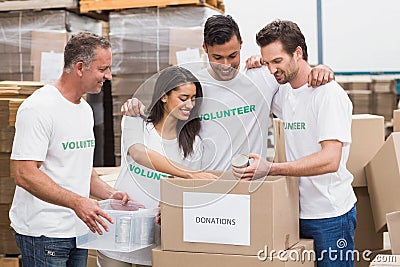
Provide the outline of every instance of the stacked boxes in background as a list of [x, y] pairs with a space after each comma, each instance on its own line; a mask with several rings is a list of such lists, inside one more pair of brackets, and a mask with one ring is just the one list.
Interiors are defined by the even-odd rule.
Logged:
[[10, 224], [8, 213], [12, 202], [15, 186], [10, 158], [13, 140], [15, 132], [15, 120], [18, 107], [22, 104], [23, 100], [31, 94], [35, 90], [42, 86], [44, 84], [31, 82], [4, 82], [0, 82], [0, 254], [19, 254], [19, 250], [16, 245], [12, 230]]
[[[112, 86], [113, 108], [114, 138], [116, 165], [120, 166], [120, 145], [121, 129], [120, 125], [122, 116], [120, 110], [123, 103], [132, 96], [143, 83], [159, 71], [178, 62], [175, 53], [187, 49], [199, 53], [199, 60], [202, 60], [203, 51], [202, 46], [203, 37], [202, 32], [203, 24], [208, 17], [219, 13], [213, 9], [203, 6], [177, 6], [162, 8], [139, 8], [110, 12], [109, 24], [113, 53], [113, 60], [112, 71], [113, 75]], [[152, 97], [152, 89], [140, 89], [140, 99], [145, 102]]]
[[373, 114], [372, 106], [373, 102], [373, 97], [371, 88], [372, 78], [368, 75], [364, 75], [356, 76], [350, 75], [352, 76], [341, 76], [337, 77], [337, 80], [346, 91], [349, 97], [353, 104], [353, 114]]
[[347, 92], [353, 104], [353, 114], [376, 114], [384, 117], [386, 122], [391, 121], [393, 109], [396, 109], [397, 104], [396, 77], [398, 80], [398, 75], [391, 75], [340, 75], [336, 76], [336, 79]]
[[63, 10], [47, 10], [39, 12], [23, 11], [0, 12], [0, 28], [2, 33], [0, 36], [0, 55], [2, 59], [2, 63], [0, 67], [0, 80], [33, 81], [40, 81], [40, 69], [41, 65], [46, 65], [46, 62], [42, 63], [42, 52], [47, 52], [62, 53], [69, 35], [82, 31], [88, 31], [100, 34], [102, 25], [94, 19], [78, 15], [69, 11]]

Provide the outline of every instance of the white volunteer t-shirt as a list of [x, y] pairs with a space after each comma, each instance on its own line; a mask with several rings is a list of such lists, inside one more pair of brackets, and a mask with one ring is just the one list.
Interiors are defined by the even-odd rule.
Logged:
[[[144, 122], [142, 118], [138, 117], [134, 117], [124, 116], [121, 123], [123, 128], [121, 139], [122, 144], [121, 149], [121, 169], [115, 185], [116, 189], [126, 191], [130, 197], [140, 202], [147, 208], [154, 208], [158, 207], [160, 196], [160, 179], [166, 177], [167, 175], [136, 163], [127, 153], [130, 146], [138, 143], [146, 145], [149, 149], [153, 150], [165, 156], [172, 161], [188, 166], [193, 169], [201, 169], [201, 158], [203, 150], [200, 138], [197, 136], [193, 145], [193, 153], [184, 159], [183, 153], [179, 148], [179, 144], [177, 139], [169, 140], [163, 139], [156, 130], [153, 124]], [[132, 252], [122, 252], [100, 251], [108, 257], [126, 262], [144, 265], [151, 265], [151, 247]]]
[[306, 84], [298, 89], [292, 89], [289, 83], [280, 86], [279, 92], [274, 96], [273, 113], [283, 120], [287, 161], [294, 161], [317, 152], [321, 150], [320, 142], [327, 140], [338, 140], [343, 143], [342, 154], [339, 168], [337, 172], [314, 176], [300, 177], [300, 219], [315, 219], [335, 217], [342, 215], [350, 210], [357, 201], [351, 185], [354, 176], [346, 169], [351, 139], [352, 104], [344, 90], [334, 81], [314, 89]]
[[[16, 130], [11, 157], [12, 160], [30, 160], [43, 162], [40, 170], [46, 174], [56, 183], [66, 189], [85, 197], [89, 197], [90, 183], [95, 143], [93, 131], [93, 113], [91, 108], [83, 98], [79, 104], [73, 104], [62, 96], [58, 89], [50, 85], [46, 85], [35, 92], [23, 102], [18, 111], [16, 122]], [[37, 198], [17, 185], [11, 209], [9, 213], [12, 226], [17, 233], [30, 236], [65, 237], [76, 237], [83, 230], [87, 230], [86, 225], [75, 215], [74, 210], [45, 202]]]
[[245, 154], [254, 153], [260, 154], [265, 157], [266, 153], [268, 134], [268, 128], [270, 112], [270, 106], [274, 95], [278, 89], [278, 85], [275, 79], [265, 67], [242, 71], [233, 79], [228, 81], [219, 81], [213, 78], [205, 68], [196, 75], [202, 85], [203, 91], [203, 101], [200, 110], [200, 118], [202, 125], [200, 135], [204, 143], [205, 149], [205, 153], [203, 166], [207, 169], [216, 170], [226, 170], [231, 168], [231, 160], [232, 156], [241, 153]]

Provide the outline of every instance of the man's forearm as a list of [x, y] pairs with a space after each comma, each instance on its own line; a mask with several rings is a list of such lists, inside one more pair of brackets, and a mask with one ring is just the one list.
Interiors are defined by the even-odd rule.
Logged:
[[60, 186], [56, 183], [48, 176], [40, 170], [38, 169], [37, 162], [33, 161], [13, 161], [14, 170], [15, 174], [15, 183], [36, 197], [46, 202], [61, 206], [66, 207], [73, 209], [79, 202], [83, 197]]
[[318, 152], [291, 162], [277, 163], [272, 163], [269, 173], [269, 175], [301, 176], [309, 176], [320, 175], [328, 173], [336, 172], [338, 168], [340, 163], [342, 147], [342, 143], [338, 141], [332, 140], [321, 142], [322, 150]]

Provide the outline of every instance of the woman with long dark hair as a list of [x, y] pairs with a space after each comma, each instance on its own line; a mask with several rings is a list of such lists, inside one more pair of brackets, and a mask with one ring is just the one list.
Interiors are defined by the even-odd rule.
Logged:
[[[187, 69], [176, 66], [172, 66], [161, 71], [158, 75], [147, 117], [124, 117], [122, 121], [121, 169], [115, 187], [124, 189], [128, 194], [147, 208], [154, 208], [158, 206], [160, 190], [160, 179], [172, 175], [185, 178], [208, 179], [217, 179], [215, 175], [201, 171], [203, 150], [201, 140], [199, 136], [200, 124], [198, 112], [203, 94], [201, 85], [197, 78]], [[123, 267], [142, 265], [151, 265], [151, 247], [131, 252], [117, 252], [103, 251], [97, 255], [101, 266], [114, 266]]]

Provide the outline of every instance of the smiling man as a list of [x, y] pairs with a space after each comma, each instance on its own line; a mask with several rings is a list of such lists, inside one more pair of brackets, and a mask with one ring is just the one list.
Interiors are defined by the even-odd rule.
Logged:
[[354, 246], [354, 232], [356, 224], [356, 210], [355, 206], [356, 198], [352, 188], [353, 175], [347, 170], [346, 165], [349, 154], [351, 138], [352, 104], [346, 93], [337, 82], [333, 81], [315, 89], [308, 87], [307, 81], [311, 68], [307, 61], [308, 57], [306, 41], [297, 24], [290, 21], [272, 21], [257, 34], [257, 42], [261, 49], [263, 64], [267, 66], [270, 72], [281, 86], [274, 98], [273, 113], [284, 121], [284, 132], [287, 162], [283, 163], [270, 163], [258, 155], [250, 154], [255, 160], [250, 166], [242, 168], [232, 168], [236, 177], [247, 179], [255, 179], [270, 175], [300, 176], [299, 190], [300, 194], [300, 237], [314, 239], [315, 248], [318, 259], [318, 266], [353, 266], [355, 261], [351, 257]]
[[108, 231], [104, 220], [112, 222], [111, 217], [101, 210], [96, 200], [88, 198], [90, 194], [101, 199], [112, 198], [122, 200], [123, 205], [130, 199], [126, 193], [117, 191], [101, 180], [93, 169], [94, 136], [93, 129], [93, 113], [89, 105], [81, 96], [87, 93], [99, 93], [105, 80], [111, 80], [110, 68], [112, 59], [110, 42], [106, 39], [90, 33], [80, 33], [72, 37], [67, 43], [64, 53], [64, 67], [62, 75], [54, 85], [46, 85], [35, 92], [23, 102], [17, 113], [16, 128], [11, 157], [14, 169], [16, 188], [10, 214], [11, 225], [15, 231], [16, 242], [21, 252], [23, 266], [65, 266], [84, 267], [87, 262], [87, 250], [76, 248], [75, 237], [88, 227], [93, 232], [102, 233], [101, 227]]

